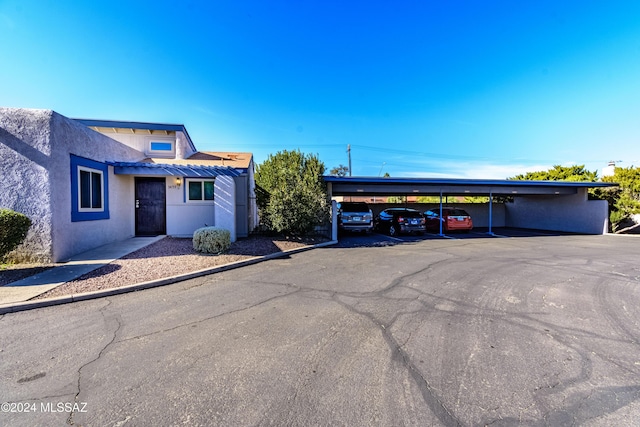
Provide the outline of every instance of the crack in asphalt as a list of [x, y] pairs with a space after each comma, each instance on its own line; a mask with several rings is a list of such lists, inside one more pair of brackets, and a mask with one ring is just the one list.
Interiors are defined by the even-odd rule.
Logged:
[[[419, 290], [409, 285], [404, 283], [407, 279], [429, 269], [431, 265], [416, 272], [405, 275], [395, 279], [386, 287], [375, 292], [364, 293], [346, 292], [332, 292], [332, 299], [351, 312], [363, 316], [373, 323], [381, 332], [387, 344], [394, 354], [393, 358], [402, 362], [421, 390], [424, 401], [436, 416], [447, 425], [463, 425], [462, 421], [449, 411], [417, 366], [411, 359], [404, 348], [411, 339], [411, 335], [401, 344], [391, 335], [390, 328], [397, 320], [400, 314], [396, 314], [386, 325], [372, 313], [357, 308], [364, 297], [379, 297], [383, 299], [391, 298], [387, 294], [394, 289], [401, 286], [419, 293], [417, 298], [400, 298], [406, 301], [410, 300], [417, 301], [426, 308], [437, 309], [431, 304], [420, 299], [420, 295], [432, 298], [448, 300]], [[535, 390], [542, 409], [546, 406], [538, 398], [553, 395], [563, 395], [563, 401], [567, 399], [566, 393], [572, 385], [582, 382], [591, 377], [593, 368], [589, 349], [577, 345], [557, 334], [549, 335], [553, 340], [575, 352], [579, 358], [579, 373], [563, 381], [557, 380]], [[529, 314], [518, 313], [521, 322], [514, 322], [518, 326], [536, 332], [541, 329], [534, 325], [550, 327], [548, 323], [534, 318]], [[564, 402], [559, 408], [543, 413], [545, 420], [565, 416], [572, 416], [574, 425], [578, 421], [575, 415], [569, 415]], [[487, 422], [487, 425], [506, 420], [500, 416]], [[357, 299], [353, 304], [341, 300], [340, 296]], [[562, 328], [566, 333], [571, 331], [584, 333], [584, 331], [569, 327]], [[504, 313], [500, 313], [496, 318], [505, 322]], [[587, 402], [591, 395], [580, 397], [580, 401]], [[629, 372], [638, 373], [631, 369], [615, 364]], [[462, 307], [473, 308], [467, 304], [456, 301]], [[466, 316], [472, 316], [473, 312], [459, 313]], [[402, 314], [417, 313], [414, 311]], [[522, 419], [522, 411], [518, 417]], [[603, 340], [609, 338], [602, 336]]]
[[136, 339], [140, 339], [155, 335], [173, 331], [182, 328], [198, 324], [228, 315], [237, 313], [252, 309], [266, 303], [298, 293], [304, 290], [304, 289], [292, 284], [286, 284], [283, 286], [290, 288], [295, 288], [296, 290], [288, 293], [271, 297], [251, 305], [241, 308], [224, 312], [218, 314], [194, 321], [177, 325], [173, 327], [153, 332], [146, 334], [138, 335], [120, 340], [117, 342], [120, 343]]
[[421, 391], [423, 400], [440, 421], [447, 425], [463, 426], [464, 424], [450, 412], [434, 390], [427, 379], [425, 378], [406, 352], [393, 337], [386, 326], [379, 321], [373, 314], [360, 311], [339, 299], [339, 294], [335, 292], [333, 300], [345, 308], [350, 312], [357, 314], [366, 318], [380, 330], [384, 339], [392, 353], [392, 360], [396, 360], [406, 367], [407, 371], [414, 380]]
[[[402, 345], [393, 337], [388, 327], [394, 324], [398, 316], [394, 317], [386, 326], [372, 314], [360, 310], [340, 300], [339, 296], [362, 298], [375, 296], [383, 298], [388, 298], [387, 294], [396, 288], [403, 285], [406, 281], [427, 271], [437, 264], [449, 262], [449, 258], [430, 263], [430, 264], [418, 270], [400, 276], [396, 278], [383, 288], [372, 292], [341, 292], [331, 291], [309, 287], [302, 287], [292, 284], [272, 283], [272, 284], [296, 289], [294, 291], [271, 297], [246, 307], [217, 314], [206, 318], [147, 334], [139, 335], [118, 341], [123, 342], [130, 340], [143, 338], [171, 331], [251, 309], [278, 299], [285, 298], [300, 293], [316, 292], [327, 295], [329, 299], [337, 303], [349, 311], [365, 318], [372, 322], [380, 331], [392, 353], [392, 359], [397, 361], [406, 368], [420, 390], [424, 401], [435, 415], [446, 425], [463, 426], [462, 422], [451, 413], [412, 360], [403, 348], [411, 340], [411, 333]], [[418, 295], [410, 300], [419, 301], [420, 291]], [[412, 312], [402, 314], [416, 313]]]
[[[465, 425], [445, 404], [442, 397], [423, 374], [407, 352], [406, 347], [412, 338], [413, 332], [409, 331], [407, 336], [395, 337], [390, 330], [401, 316], [419, 314], [423, 309], [438, 310], [435, 304], [438, 300], [454, 302], [459, 309], [457, 314], [464, 316], [474, 316], [473, 305], [466, 302], [440, 297], [413, 287], [411, 283], [405, 283], [410, 279], [425, 273], [437, 265], [446, 265], [452, 261], [450, 257], [433, 262], [416, 271], [396, 277], [382, 288], [369, 292], [339, 292], [285, 283], [255, 282], [253, 283], [281, 286], [285, 288], [286, 293], [273, 296], [247, 306], [169, 328], [116, 341], [124, 322], [116, 316], [107, 316], [105, 312], [111, 304], [110, 300], [100, 311], [107, 325], [117, 323], [111, 339], [93, 360], [87, 362], [78, 369], [77, 391], [75, 395], [76, 403], [81, 393], [82, 370], [100, 359], [112, 344], [161, 334], [255, 308], [273, 301], [298, 294], [304, 294], [305, 298], [313, 298], [308, 293], [318, 293], [315, 299], [327, 294], [327, 299], [338, 304], [349, 312], [368, 320], [380, 331], [391, 353], [391, 362], [402, 365], [421, 391], [423, 401], [437, 418], [446, 425]], [[592, 375], [592, 361], [587, 348], [573, 343], [559, 334], [547, 334], [554, 341], [576, 352], [580, 360], [580, 371], [572, 377], [562, 381], [555, 378], [545, 386], [535, 388], [536, 399], [541, 410], [546, 406], [540, 399], [553, 395], [562, 395], [565, 401], [569, 397], [565, 393], [571, 386], [587, 379]], [[576, 424], [579, 420], [580, 412], [586, 412], [583, 408], [595, 392], [593, 391], [586, 396], [572, 397], [578, 399], [578, 404], [563, 403], [560, 407], [542, 412], [543, 419], [548, 422], [565, 415], [572, 418], [571, 423]], [[406, 301], [416, 301], [424, 308], [410, 311], [398, 312], [393, 316], [387, 316], [386, 324], [369, 306], [359, 307], [367, 301], [376, 307], [391, 299], [397, 304]], [[539, 327], [552, 324], [534, 318], [532, 314], [518, 313], [517, 318], [508, 322], [524, 329], [540, 332]], [[417, 297], [394, 297], [388, 294], [400, 287], [417, 292]], [[298, 399], [298, 393], [307, 385], [303, 383], [294, 389], [293, 403]], [[567, 412], [566, 404], [579, 408], [578, 415]], [[560, 270], [574, 270], [576, 266], [568, 265], [553, 265]], [[497, 418], [487, 421], [486, 425], [506, 421], [499, 414]], [[523, 412], [537, 405], [533, 404], [521, 409], [518, 418], [522, 422]], [[66, 424], [74, 425], [74, 413], [71, 412]], [[565, 327], [558, 330], [568, 331], [586, 332], [575, 328]], [[498, 320], [506, 321], [503, 317], [505, 313], [494, 314]], [[604, 306], [606, 302], [606, 294], [602, 294], [600, 299]], [[611, 321], [621, 323], [619, 318], [612, 316]], [[340, 297], [352, 298], [356, 301], [345, 301]], [[612, 279], [603, 273], [598, 277]], [[202, 286], [203, 282], [186, 289]], [[615, 391], [611, 391], [618, 401], [618, 396]], [[0, 321], [5, 319], [5, 315], [0, 315]], [[546, 292], [541, 298], [546, 301]], [[490, 316], [492, 311], [484, 309]], [[200, 358], [196, 358], [192, 364], [198, 362]], [[590, 332], [589, 336], [599, 336]], [[505, 418], [513, 421], [517, 418]], [[635, 374], [634, 370], [626, 369]], [[528, 293], [533, 293], [534, 287]], [[614, 280], [621, 281], [620, 277]]]
[[[74, 403], [78, 404], [78, 399], [81, 392], [82, 370], [100, 359], [106, 351], [115, 341], [119, 331], [122, 327], [122, 323], [119, 315], [107, 317], [105, 314], [105, 310], [111, 305], [111, 301], [107, 299], [107, 304], [99, 310], [104, 320], [107, 325], [111, 324], [115, 321], [117, 325], [113, 333], [113, 336], [109, 342], [104, 345], [95, 358], [80, 366], [77, 372], [78, 376], [77, 383], [77, 391], [74, 397]], [[73, 409], [67, 419], [66, 423], [70, 425], [75, 425], [73, 418], [75, 413]]]

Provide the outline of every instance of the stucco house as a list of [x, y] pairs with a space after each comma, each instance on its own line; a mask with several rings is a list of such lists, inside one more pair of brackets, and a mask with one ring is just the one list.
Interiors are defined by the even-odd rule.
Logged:
[[72, 119], [50, 110], [0, 108], [0, 206], [26, 214], [34, 222], [25, 241], [16, 251], [14, 257], [51, 262], [62, 261], [75, 254], [106, 244], [134, 236], [164, 235], [190, 238], [195, 230], [206, 225], [213, 225], [229, 229], [233, 240], [247, 236], [257, 225], [253, 158], [251, 153], [198, 152], [184, 125], [97, 120]]

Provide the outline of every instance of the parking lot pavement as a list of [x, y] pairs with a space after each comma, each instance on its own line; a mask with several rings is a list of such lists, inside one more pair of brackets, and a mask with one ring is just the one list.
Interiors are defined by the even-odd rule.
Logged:
[[[0, 316], [0, 394], [8, 411], [0, 413], [0, 425], [247, 425], [452, 426], [635, 426], [640, 416], [640, 239], [634, 236], [543, 235], [507, 238], [430, 239], [399, 241], [373, 234], [348, 236], [340, 244], [176, 284], [135, 293]], [[59, 404], [78, 405], [72, 413], [55, 411]]]
[[402, 234], [394, 237], [379, 233], [342, 233], [339, 237], [340, 245], [344, 247], [353, 246], [388, 246], [386, 245], [408, 242], [417, 242], [427, 240], [448, 239], [452, 240], [465, 239], [498, 238], [561, 236], [573, 235], [573, 233], [568, 233], [544, 230], [523, 229], [500, 227], [493, 228], [490, 234], [488, 227], [478, 227], [468, 232], [458, 231], [450, 232], [443, 235], [429, 231], [422, 234]]

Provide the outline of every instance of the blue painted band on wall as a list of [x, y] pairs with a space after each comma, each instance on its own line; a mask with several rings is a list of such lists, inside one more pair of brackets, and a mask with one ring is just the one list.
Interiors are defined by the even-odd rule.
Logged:
[[[100, 162], [71, 154], [70, 159], [71, 191], [71, 222], [109, 219], [109, 201], [108, 178], [108, 165]], [[102, 173], [103, 181], [103, 189], [102, 193], [104, 202], [103, 203], [102, 210], [90, 212], [81, 212], [79, 208], [79, 184], [78, 173], [79, 167], [83, 167], [96, 170]]]

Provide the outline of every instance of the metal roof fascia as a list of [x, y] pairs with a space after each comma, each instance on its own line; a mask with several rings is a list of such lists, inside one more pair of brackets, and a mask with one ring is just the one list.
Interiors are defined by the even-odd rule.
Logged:
[[594, 182], [582, 181], [539, 181], [505, 180], [447, 179], [435, 178], [403, 178], [357, 177], [346, 177], [324, 176], [324, 181], [339, 184], [370, 184], [393, 185], [403, 184], [408, 185], [442, 185], [465, 186], [523, 186], [566, 187], [607, 187], [618, 186], [617, 183]]
[[87, 119], [79, 119], [75, 118], [74, 120], [86, 126], [113, 128], [142, 129], [173, 131], [186, 131], [184, 125], [178, 124], [168, 124], [158, 123], [138, 122], [116, 121], [107, 120]]
[[114, 174], [144, 175], [151, 175], [155, 174], [162, 175], [193, 177], [215, 177], [220, 175], [237, 176], [241, 174], [232, 168], [225, 167], [223, 168], [216, 166], [178, 165], [160, 164], [133, 162], [108, 162], [108, 164], [114, 167]]

